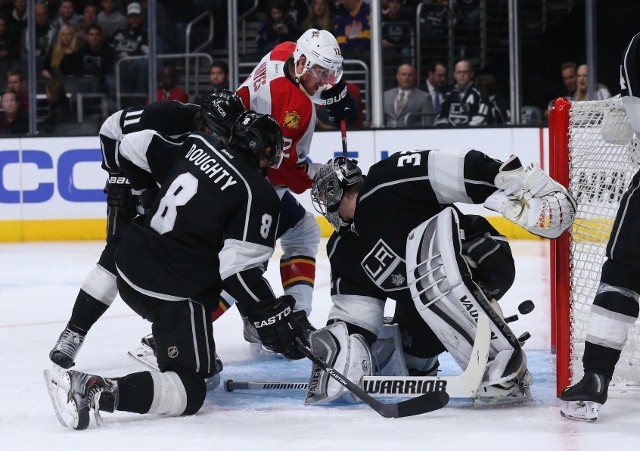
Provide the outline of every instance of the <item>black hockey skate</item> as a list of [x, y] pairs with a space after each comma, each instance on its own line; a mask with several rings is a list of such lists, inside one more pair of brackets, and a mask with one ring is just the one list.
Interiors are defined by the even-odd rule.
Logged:
[[57, 418], [64, 427], [84, 430], [89, 426], [90, 418], [89, 412], [93, 409], [97, 425], [101, 425], [102, 421], [99, 411], [114, 412], [118, 402], [118, 386], [116, 381], [93, 375], [75, 371], [58, 372], [45, 369], [44, 373], [45, 381]]
[[65, 369], [70, 368], [75, 365], [75, 358], [79, 350], [83, 343], [85, 336], [75, 332], [67, 328], [65, 328], [58, 339], [55, 346], [50, 352], [49, 356], [51, 361], [56, 364]]
[[560, 412], [563, 417], [574, 420], [592, 422], [597, 420], [599, 412], [599, 408], [606, 402], [608, 394], [608, 388], [610, 380], [606, 376], [596, 373], [590, 372], [586, 372], [581, 380], [576, 384], [568, 387], [564, 389], [560, 396], [562, 403]]

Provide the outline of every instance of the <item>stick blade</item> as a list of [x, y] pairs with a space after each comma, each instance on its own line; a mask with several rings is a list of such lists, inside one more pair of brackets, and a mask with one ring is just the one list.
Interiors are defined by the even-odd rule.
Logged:
[[440, 391], [425, 394], [396, 404], [383, 404], [383, 407], [378, 412], [383, 416], [389, 418], [400, 418], [418, 415], [434, 411], [439, 409], [447, 405], [449, 401], [449, 395], [444, 391]]

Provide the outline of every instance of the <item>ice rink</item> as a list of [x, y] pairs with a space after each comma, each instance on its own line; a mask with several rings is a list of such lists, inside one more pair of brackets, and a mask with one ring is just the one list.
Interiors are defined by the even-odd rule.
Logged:
[[[119, 412], [103, 414], [104, 426], [97, 427], [92, 416], [89, 430], [77, 431], [63, 428], [56, 419], [41, 373], [52, 365], [47, 355], [66, 324], [79, 287], [102, 250], [103, 242], [0, 243], [0, 448], [4, 450], [206, 450], [351, 450], [520, 450], [640, 450], [640, 397], [611, 396], [598, 421], [590, 424], [567, 421], [559, 415], [559, 403], [555, 395], [555, 361], [550, 352], [548, 241], [516, 241], [512, 243], [518, 274], [513, 288], [501, 302], [505, 315], [516, 314], [518, 304], [527, 298], [535, 301], [536, 310], [511, 325], [517, 337], [527, 330], [533, 336], [525, 345], [534, 379], [532, 402], [516, 407], [473, 410], [468, 400], [452, 400], [446, 408], [424, 415], [400, 419], [384, 419], [366, 405], [303, 406], [304, 391], [250, 391], [226, 393], [219, 387], [209, 392], [204, 406], [195, 417], [168, 418]], [[106, 376], [119, 376], [145, 369], [126, 355], [150, 329], [150, 325], [132, 312], [119, 298], [89, 333], [77, 360], [76, 369]], [[242, 337], [241, 322], [235, 307], [214, 324], [218, 353], [225, 364], [222, 379], [252, 381], [279, 380], [308, 382], [310, 367], [309, 361], [288, 362], [276, 357], [252, 355]], [[325, 322], [329, 306], [329, 265], [324, 250], [319, 257], [312, 323], [319, 327]], [[281, 292], [276, 253], [267, 274], [276, 292]], [[460, 372], [445, 358], [444, 371]]]

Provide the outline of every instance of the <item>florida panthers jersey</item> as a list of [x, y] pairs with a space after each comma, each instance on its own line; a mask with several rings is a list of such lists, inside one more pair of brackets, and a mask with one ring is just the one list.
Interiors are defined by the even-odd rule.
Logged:
[[[180, 144], [155, 132], [146, 130], [125, 136], [120, 147], [120, 166], [136, 189], [143, 187], [146, 181], [139, 178], [140, 170], [150, 173], [160, 186], [159, 194], [147, 215], [135, 219], [125, 234], [116, 256], [116, 263], [119, 274], [136, 290], [167, 301], [192, 299], [212, 307], [217, 305], [220, 292], [224, 288], [241, 303], [254, 303], [265, 296], [252, 294], [250, 290], [259, 291], [274, 299], [266, 281], [262, 280], [263, 262], [268, 261], [273, 252], [279, 216], [279, 200], [273, 188], [251, 160], [243, 154], [218, 145], [213, 137], [199, 133], [190, 134]], [[250, 272], [243, 280], [245, 286], [243, 291], [228, 287], [225, 280], [244, 271]]]
[[193, 104], [184, 104], [177, 101], [158, 101], [143, 107], [131, 107], [118, 111], [107, 118], [100, 129], [100, 133], [103, 155], [103, 169], [112, 171], [117, 170], [116, 154], [117, 150], [117, 143], [121, 141], [125, 135], [146, 129], [154, 130], [167, 135], [175, 136], [197, 130], [195, 123], [196, 114], [200, 111], [200, 106]]
[[[501, 163], [476, 150], [461, 151], [447, 150], [425, 151], [397, 153], [371, 167], [358, 196], [354, 221], [346, 232], [333, 234], [326, 248], [331, 262], [332, 296], [334, 303], [343, 307], [333, 308], [329, 318], [341, 320], [370, 329], [365, 326], [376, 323], [382, 324], [382, 308], [387, 298], [412, 304], [411, 296], [406, 279], [405, 252], [406, 240], [411, 230], [455, 202], [472, 203], [481, 203], [496, 190], [494, 181]], [[376, 319], [370, 317], [378, 312], [380, 317]]]
[[259, 113], [272, 115], [280, 124], [284, 135], [284, 160], [278, 169], [269, 169], [268, 178], [274, 185], [287, 187], [298, 194], [310, 188], [312, 180], [308, 176], [306, 158], [309, 152], [316, 121], [316, 114], [314, 105], [310, 98], [290, 76], [286, 62], [295, 49], [295, 43], [287, 42], [278, 45], [263, 58], [237, 92], [242, 99], [247, 109], [251, 109]]

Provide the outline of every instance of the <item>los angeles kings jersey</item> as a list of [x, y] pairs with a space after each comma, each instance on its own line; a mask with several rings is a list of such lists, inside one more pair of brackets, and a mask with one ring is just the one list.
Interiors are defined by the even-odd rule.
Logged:
[[[273, 188], [251, 160], [241, 153], [219, 146], [213, 137], [199, 133], [189, 134], [180, 145], [156, 132], [146, 130], [125, 136], [120, 147], [121, 167], [136, 190], [143, 187], [147, 180], [140, 176], [141, 170], [154, 177], [160, 188], [157, 198], [147, 215], [135, 219], [125, 234], [116, 256], [117, 269], [122, 278], [138, 291], [166, 301], [192, 299], [211, 306], [217, 305], [220, 292], [224, 287], [241, 303], [260, 301], [264, 294], [275, 300], [266, 281], [261, 280], [264, 269], [262, 264], [270, 258], [273, 252], [279, 216], [279, 200]], [[245, 275], [243, 292], [227, 287], [224, 280], [241, 273]], [[259, 296], [249, 290], [259, 285]]]
[[184, 104], [177, 101], [158, 101], [143, 107], [131, 107], [118, 111], [107, 118], [101, 127], [100, 133], [103, 156], [102, 169], [113, 171], [117, 170], [118, 166], [116, 159], [117, 151], [117, 145], [125, 135], [143, 130], [154, 130], [166, 135], [177, 136], [188, 132], [197, 131], [195, 120], [196, 115], [200, 110], [200, 106], [195, 104]]
[[358, 196], [353, 224], [346, 232], [333, 234], [328, 242], [327, 249], [331, 266], [331, 291], [334, 304], [341, 306], [332, 310], [330, 319], [339, 319], [365, 327], [373, 322], [382, 323], [382, 318], [372, 319], [370, 310], [382, 312], [384, 301], [388, 298], [401, 302], [412, 302], [407, 282], [405, 258], [406, 241], [410, 231], [455, 202], [472, 203], [481, 203], [496, 190], [494, 181], [501, 163], [478, 151], [439, 150], [435, 151], [425, 150], [397, 153], [371, 167]]
[[277, 120], [281, 127], [284, 137], [284, 151], [282, 164], [276, 169], [272, 168], [268, 169], [268, 178], [275, 186], [284, 186], [299, 194], [310, 188], [312, 182], [307, 173], [307, 159], [316, 123], [316, 114], [314, 105], [310, 98], [290, 77], [286, 62], [295, 49], [295, 43], [287, 42], [278, 45], [260, 61], [251, 74], [236, 92], [241, 97], [246, 108], [262, 114], [270, 114]]

